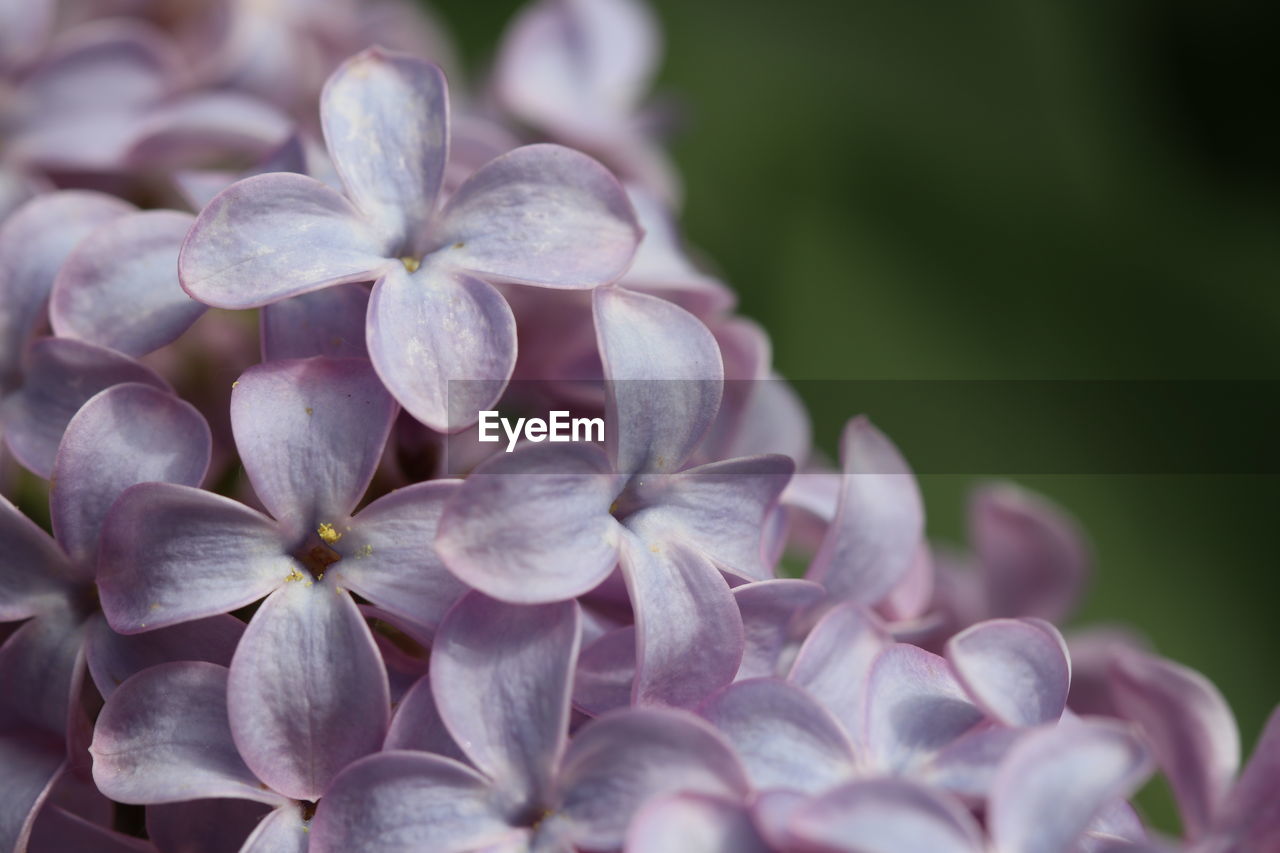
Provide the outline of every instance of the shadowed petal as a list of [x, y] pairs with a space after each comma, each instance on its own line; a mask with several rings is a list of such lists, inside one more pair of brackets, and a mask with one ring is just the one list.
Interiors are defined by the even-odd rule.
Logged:
[[824, 593], [819, 585], [796, 579], [775, 579], [746, 584], [732, 589], [744, 626], [745, 642], [743, 659], [736, 676], [738, 680], [760, 677], [780, 676], [792, 666], [787, 649], [802, 636], [809, 610], [820, 601]]
[[259, 599], [297, 573], [295, 561], [288, 557], [277, 526], [266, 517], [230, 499], [193, 488], [164, 483], [147, 483], [129, 488], [112, 508], [103, 526], [98, 577], [102, 607], [113, 629], [128, 634], [231, 611]]
[[961, 735], [939, 751], [915, 773], [916, 778], [975, 803], [985, 802], [997, 769], [1012, 746], [1026, 733], [1025, 729], [1010, 728], [993, 723], [988, 725], [980, 725]]
[[599, 585], [615, 567], [621, 530], [608, 509], [618, 490], [617, 477], [611, 473], [603, 453], [591, 445], [531, 445], [510, 454], [498, 454], [471, 474], [455, 491], [442, 516], [436, 548], [450, 570], [469, 585], [497, 598], [518, 603], [534, 603], [571, 599]]
[[1178, 803], [1185, 835], [1193, 841], [1209, 829], [1217, 809], [1229, 791], [1240, 763], [1240, 735], [1232, 712], [1218, 689], [1203, 675], [1179, 664], [1140, 653], [1119, 654], [1109, 672], [1112, 692], [1121, 716], [1139, 725], [1152, 749], [1154, 760], [1168, 778]]
[[52, 734], [64, 741], [80, 713], [79, 698], [83, 675], [83, 652], [85, 629], [81, 619], [67, 608], [62, 607], [41, 614], [23, 624], [6, 639], [0, 649], [0, 683], [5, 687], [0, 693], [0, 732], [23, 728]]
[[1275, 849], [1280, 842], [1280, 799], [1274, 795], [1280, 787], [1280, 709], [1273, 711], [1240, 778], [1222, 806], [1216, 820], [1212, 840], [1207, 847], [1215, 853], [1241, 853], [1245, 851]]
[[138, 634], [124, 635], [112, 631], [102, 615], [98, 614], [89, 620], [86, 653], [88, 669], [100, 693], [109, 698], [117, 687], [134, 674], [163, 663], [185, 661], [201, 661], [228, 666], [244, 629], [244, 623], [227, 613]]
[[1065, 709], [1070, 683], [1070, 665], [1061, 636], [1050, 624], [998, 618], [980, 623], [952, 637], [947, 643], [946, 654], [956, 676], [972, 699], [993, 718], [1009, 726], [1033, 726], [1058, 720]]
[[244, 842], [270, 810], [263, 803], [234, 799], [214, 799], [148, 806], [145, 811], [147, 834], [163, 853], [239, 853]]
[[275, 809], [263, 819], [241, 847], [239, 853], [307, 853], [309, 846], [309, 828], [303, 820], [298, 804], [290, 804]]
[[980, 853], [984, 848], [980, 830], [971, 816], [957, 803], [906, 780], [878, 779], [852, 782], [798, 807], [791, 817], [790, 833], [803, 844], [831, 853]]
[[255, 308], [335, 284], [374, 280], [388, 264], [388, 248], [345, 198], [318, 181], [302, 175], [280, 172], [244, 178], [215, 197], [201, 212], [182, 247], [179, 262], [179, 275], [183, 288], [198, 301], [216, 308]]
[[63, 551], [47, 533], [24, 515], [0, 494], [0, 540], [5, 543], [3, 559], [0, 559], [0, 623], [25, 619], [62, 601], [68, 592], [68, 583], [74, 575]]
[[501, 156], [479, 169], [451, 196], [444, 209], [435, 236], [441, 261], [452, 267], [467, 270], [488, 278], [560, 288], [585, 289], [612, 282], [626, 272], [642, 235], [632, 207], [623, 188], [607, 169], [590, 157], [559, 145], [540, 144], [521, 147]]
[[211, 432], [203, 416], [191, 405], [173, 395], [145, 384], [127, 383], [108, 388], [86, 402], [67, 425], [55, 459], [50, 504], [54, 534], [69, 556], [80, 564], [92, 565], [105, 515], [124, 490], [141, 482], [167, 482], [197, 487], [207, 472], [212, 446]]
[[365, 329], [369, 291], [356, 283], [332, 287], [282, 300], [263, 307], [260, 314], [261, 342], [264, 361], [321, 356], [337, 358], [366, 358]]
[[191, 298], [178, 284], [177, 267], [179, 249], [196, 218], [188, 213], [164, 210], [151, 210], [120, 216], [98, 227], [70, 253], [58, 274], [51, 296], [50, 313], [53, 331], [60, 336], [78, 338], [134, 356], [146, 354], [177, 339], [207, 309]]
[[67, 758], [65, 738], [46, 732], [18, 729], [0, 734], [0, 765], [5, 769], [0, 775], [0, 850], [23, 850], [31, 834], [34, 822], [58, 776], [66, 764]]
[[465, 853], [500, 841], [514, 830], [495, 807], [487, 779], [468, 767], [448, 759], [420, 753], [391, 751], [368, 757], [353, 764], [334, 781], [318, 808], [312, 824], [310, 853], [347, 853], [358, 850], [376, 849], [382, 853], [417, 853], [428, 850], [438, 853]]
[[352, 761], [380, 748], [389, 718], [389, 690], [385, 671], [370, 632], [352, 599], [332, 584], [300, 581], [287, 584], [264, 601], [245, 631], [232, 662], [228, 684], [228, 711], [236, 744], [252, 769], [273, 789], [297, 800], [317, 800], [335, 774]]
[[447, 87], [443, 72], [435, 65], [407, 55], [372, 48], [352, 57], [334, 72], [324, 87], [320, 103], [321, 118], [327, 147], [349, 197], [378, 227], [380, 233], [403, 255], [420, 255], [426, 227], [435, 210], [448, 156], [449, 111]]
[[116, 832], [93, 823], [54, 805], [50, 804], [41, 810], [35, 822], [31, 837], [30, 848], [35, 853], [42, 851], [54, 851], [91, 850], [95, 853], [156, 853], [157, 848], [148, 841]]
[[868, 605], [877, 603], [907, 575], [922, 543], [924, 510], [914, 475], [892, 442], [861, 416], [847, 424], [841, 442], [842, 475], [836, 514], [806, 577], [825, 586], [833, 597], [851, 599]]
[[419, 421], [440, 432], [456, 432], [474, 423], [480, 410], [493, 408], [510, 378], [516, 360], [516, 333], [514, 317], [505, 299], [493, 286], [474, 277], [428, 264], [411, 276], [402, 265], [388, 270], [375, 286], [370, 300], [366, 336], [369, 354], [383, 382], [405, 409]]
[[653, 799], [637, 812], [627, 832], [626, 850], [630, 853], [772, 853], [773, 849], [760, 837], [744, 807], [730, 800], [700, 794], [674, 794]]
[[666, 709], [628, 709], [591, 722], [575, 735], [566, 753], [561, 772], [562, 813], [572, 822], [576, 844], [587, 849], [611, 849], [621, 845], [628, 823], [636, 809], [652, 797], [675, 792], [701, 793], [737, 799], [745, 796], [749, 786], [743, 770], [729, 746], [710, 725], [688, 713]]
[[242, 374], [231, 395], [231, 419], [237, 447], [254, 490], [270, 513], [293, 535], [303, 535], [319, 524], [345, 521], [363, 495], [381, 456], [397, 409], [394, 402], [381, 385], [368, 362], [362, 360], [316, 358], [259, 364]]
[[411, 750], [431, 753], [464, 762], [468, 759], [449, 733], [439, 713], [433, 694], [429, 675], [424, 675], [413, 684], [397, 704], [383, 745], [383, 750]]
[[115, 691], [104, 707], [96, 724], [92, 746], [94, 779], [101, 791], [116, 801], [145, 804], [225, 797], [254, 800], [275, 806], [282, 798], [263, 787], [241, 758], [232, 739], [227, 712], [228, 670], [220, 665], [200, 662], [164, 663], [136, 675]]
[[582, 650], [575, 674], [573, 700], [575, 708], [591, 716], [599, 716], [610, 711], [630, 706], [636, 667], [635, 626], [629, 625], [605, 633]]
[[867, 610], [854, 602], [847, 602], [832, 609], [813, 627], [801, 648], [790, 671], [789, 680], [805, 690], [837, 718], [855, 743], [861, 743], [865, 729], [868, 683], [873, 664], [879, 654], [893, 644], [883, 624]]
[[617, 471], [628, 474], [639, 472], [668, 472], [678, 470], [709, 428], [719, 408], [724, 375], [719, 348], [710, 331], [694, 315], [660, 298], [616, 288], [600, 288], [593, 293], [593, 307], [599, 351], [608, 383], [610, 436], [615, 452]]

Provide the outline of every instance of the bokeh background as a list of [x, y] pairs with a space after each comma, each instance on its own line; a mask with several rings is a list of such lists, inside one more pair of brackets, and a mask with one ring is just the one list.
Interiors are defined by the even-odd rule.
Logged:
[[[792, 379], [1280, 379], [1280, 121], [1275, 106], [1280, 50], [1273, 4], [1235, 0], [971, 0], [959, 3], [917, 3], [900, 0], [655, 0], [668, 40], [659, 90], [682, 105], [686, 123], [672, 145], [686, 182], [685, 231], [741, 293], [741, 309], [773, 334], [777, 368]], [[1258, 475], [1066, 473], [1014, 477], [1070, 509], [1089, 532], [1098, 557], [1093, 590], [1076, 623], [1124, 621], [1146, 633], [1160, 651], [1204, 672], [1223, 690], [1238, 716], [1247, 751], [1280, 696], [1280, 568], [1275, 540], [1280, 524], [1280, 477]], [[1029, 437], [1118, 454], [1141, 451], [1142, 433], [1115, 434], [1040, 393], [1037, 406], [1011, 414]], [[489, 56], [519, 0], [432, 0], [474, 70]], [[984, 472], [922, 475], [934, 538], [963, 542], [965, 495]], [[815, 414], [818, 442], [831, 451], [843, 419], [866, 408], [856, 384], [801, 383]], [[949, 443], [974, 440], [942, 417], [903, 424], [875, 409], [867, 412], [897, 439], [908, 458], [945, 453]], [[1238, 424], [1197, 409], [1200, 424], [1186, 442], [1231, 442]], [[1156, 787], [1141, 800], [1156, 823], [1175, 828], [1167, 793]], [[1163, 428], [1177, 440], [1181, 421], [1175, 411]]]

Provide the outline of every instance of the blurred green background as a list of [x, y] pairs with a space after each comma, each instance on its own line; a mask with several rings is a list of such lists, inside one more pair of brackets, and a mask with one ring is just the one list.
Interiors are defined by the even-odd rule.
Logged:
[[[741, 309], [771, 331], [778, 369], [793, 379], [1280, 379], [1280, 125], [1275, 107], [1277, 32], [1272, 4], [1231, 0], [972, 0], [968, 2], [656, 0], [667, 37], [667, 60], [657, 89], [683, 102], [689, 118], [673, 149], [686, 183], [685, 230], [741, 293]], [[1238, 715], [1247, 751], [1280, 696], [1280, 575], [1274, 542], [1280, 510], [1277, 476], [1061, 476], [1017, 477], [1073, 511], [1092, 537], [1099, 560], [1092, 593], [1077, 622], [1124, 621], [1147, 633], [1160, 651], [1204, 672], [1222, 689]], [[433, 0], [473, 70], [490, 56], [517, 0]], [[961, 542], [965, 494], [979, 476], [923, 475], [933, 536]], [[1027, 434], [1096, 447], [1114, 439], [1048, 403], [1025, 416]], [[859, 399], [811, 398], [820, 443], [830, 451], [843, 419], [862, 410]], [[906, 452], [957, 438], [942, 421], [889, 430]], [[1157, 791], [1143, 801], [1158, 824], [1174, 828], [1166, 793]]]

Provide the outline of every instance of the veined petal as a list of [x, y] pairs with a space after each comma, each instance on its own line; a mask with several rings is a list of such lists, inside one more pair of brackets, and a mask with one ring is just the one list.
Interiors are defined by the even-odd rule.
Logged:
[[0, 494], [0, 540], [6, 544], [0, 562], [0, 623], [28, 618], [63, 601], [68, 592], [68, 583], [74, 575], [65, 554], [48, 534]]
[[615, 177], [597, 161], [576, 151], [556, 145], [540, 144], [517, 148], [483, 166], [458, 188], [446, 204], [433, 234], [441, 263], [489, 278], [557, 288], [586, 289], [619, 279], [630, 264], [642, 235], [629, 199]]
[[600, 716], [610, 711], [628, 707], [631, 703], [633, 685], [636, 669], [636, 634], [634, 625], [627, 625], [604, 634], [583, 649], [575, 674], [573, 696], [574, 707], [589, 716]]
[[410, 56], [372, 48], [347, 60], [329, 77], [320, 99], [321, 120], [328, 149], [348, 196], [377, 226], [381, 233], [406, 256], [420, 254], [427, 226], [435, 211], [448, 157], [449, 109], [447, 85], [440, 67]]
[[286, 584], [262, 604], [242, 637], [231, 665], [228, 686], [228, 709], [235, 743], [251, 768], [274, 790], [298, 800], [318, 800], [333, 777], [350, 762], [380, 748], [388, 724], [390, 699], [386, 673], [369, 630], [351, 597], [331, 583], [302, 581]]
[[211, 432], [203, 416], [191, 405], [173, 395], [148, 385], [127, 382], [104, 390], [85, 403], [67, 425], [55, 459], [50, 500], [53, 532], [69, 556], [79, 564], [92, 566], [104, 517], [125, 488], [144, 482], [167, 482], [198, 487], [208, 468], [212, 445]]
[[567, 737], [572, 679], [578, 655], [581, 631], [579, 608], [574, 601], [535, 606], [506, 604], [473, 592], [458, 603], [442, 623], [432, 650], [430, 677], [441, 718], [473, 764], [495, 781], [495, 786], [511, 797], [515, 808], [545, 807], [550, 799], [553, 776]]
[[89, 619], [86, 654], [89, 672], [103, 698], [109, 698], [116, 688], [134, 674], [163, 663], [187, 661], [201, 661], [228, 667], [244, 628], [244, 623], [230, 614], [222, 614], [139, 634], [125, 635], [113, 632], [100, 613]]
[[475, 422], [480, 410], [493, 408], [511, 375], [516, 360], [516, 328], [511, 309], [495, 287], [476, 278], [429, 263], [412, 275], [401, 265], [389, 269], [375, 286], [370, 299], [366, 333], [369, 355], [383, 382], [405, 409], [418, 420], [439, 432], [456, 432]]
[[956, 676], [970, 697], [993, 718], [1009, 726], [1031, 726], [1058, 721], [1065, 709], [1071, 678], [1070, 665], [1064, 641], [1052, 625], [1005, 618], [979, 623], [952, 637], [947, 643], [946, 654]]
[[741, 614], [745, 637], [743, 660], [736, 676], [738, 680], [782, 675], [792, 665], [787, 653], [790, 644], [798, 642], [810, 610], [822, 599], [824, 592], [818, 584], [796, 579], [775, 579], [746, 584], [733, 588], [733, 594]]
[[345, 521], [363, 495], [381, 457], [396, 411], [395, 403], [386, 392], [368, 362], [357, 359], [312, 358], [259, 364], [242, 374], [231, 395], [231, 418], [236, 444], [254, 490], [270, 513], [293, 535], [306, 535], [314, 525]]
[[842, 474], [836, 514], [806, 577], [825, 586], [832, 597], [853, 600], [869, 605], [877, 603], [908, 573], [922, 543], [924, 510], [915, 477], [895, 446], [864, 417], [858, 417], [847, 424], [841, 442]]
[[628, 709], [600, 718], [581, 729], [570, 743], [561, 769], [561, 811], [572, 824], [576, 844], [587, 849], [612, 849], [621, 845], [631, 817], [639, 807], [653, 797], [676, 792], [699, 793], [738, 799], [746, 795], [749, 785], [743, 769], [726, 742], [709, 724], [690, 714], [668, 709]]
[[232, 611], [265, 595], [298, 572], [276, 525], [263, 515], [225, 497], [184, 486], [162, 483], [145, 483], [126, 489], [106, 517], [100, 546], [98, 583], [103, 609], [113, 629], [129, 634]]
[[196, 300], [210, 306], [226, 308], [253, 308], [337, 284], [375, 280], [388, 265], [389, 249], [346, 199], [320, 182], [302, 175], [280, 172], [253, 176], [239, 181], [220, 193], [202, 210], [180, 251], [179, 275], [183, 288]]
[[588, 591], [603, 581], [616, 565], [621, 529], [608, 510], [619, 489], [618, 478], [611, 473], [603, 453], [588, 445], [533, 445], [509, 454], [499, 454], [468, 476], [455, 491], [441, 518], [436, 548], [450, 570], [468, 585], [497, 598], [518, 603], [536, 603], [571, 599]]
[[417, 680], [408, 690], [396, 706], [383, 746], [383, 750], [409, 750], [432, 753], [448, 758], [464, 762], [468, 760], [449, 732], [441, 717], [434, 698], [429, 673]]
[[737, 682], [710, 697], [699, 710], [731, 743], [745, 767], [756, 790], [787, 789], [812, 794], [819, 793], [853, 776], [856, 768], [852, 746], [836, 720], [803, 691], [780, 680], [765, 678]]
[[194, 300], [179, 286], [177, 275], [178, 252], [196, 217], [179, 211], [149, 210], [117, 217], [95, 229], [68, 255], [55, 280], [49, 307], [53, 330], [58, 336], [79, 338], [135, 357], [141, 356], [177, 339], [207, 308]]
[[260, 314], [261, 343], [264, 361], [325, 356], [336, 358], [366, 358], [365, 329], [369, 291], [359, 284], [346, 284], [315, 291], [279, 301], [263, 307]]
[[272, 805], [280, 804], [282, 797], [264, 788], [242, 760], [233, 742], [227, 715], [227, 669], [209, 662], [181, 662], [156, 665], [126, 681], [107, 701], [96, 724], [91, 749], [95, 782], [105, 795], [122, 802], [146, 804], [226, 797], [253, 800]]
[[788, 827], [792, 836], [808, 849], [818, 849], [832, 853], [979, 853], [985, 849], [977, 823], [959, 804], [912, 782], [893, 778], [851, 782], [797, 808]]
[[892, 645], [890, 635], [877, 618], [856, 602], [846, 602], [827, 612], [814, 626], [805, 640], [790, 671], [789, 680], [809, 693], [838, 719], [854, 742], [863, 745], [870, 674], [877, 656]]
[[761, 838], [745, 808], [740, 804], [728, 799], [700, 794], [674, 794], [652, 799], [637, 812], [628, 830], [625, 849], [630, 853], [773, 853], [774, 849]]
[[67, 338], [44, 338], [34, 343], [29, 351], [24, 386], [5, 400], [0, 410], [3, 417], [4, 439], [19, 462], [39, 476], [48, 478], [52, 473], [59, 442], [68, 423], [83, 404], [100, 391], [119, 383], [136, 382], [169, 391], [167, 384], [150, 369], [126, 356], [92, 344]]
[[335, 779], [318, 808], [312, 823], [310, 853], [349, 853], [356, 850], [376, 849], [382, 853], [418, 853], [427, 849], [436, 853], [465, 853], [502, 840], [514, 830], [495, 806], [488, 780], [470, 768], [449, 759], [420, 753], [388, 751], [357, 761]]
[[598, 344], [609, 396], [611, 435], [618, 472], [672, 472], [678, 470], [708, 430], [718, 411], [723, 385], [723, 369], [719, 348], [711, 332], [694, 315], [660, 298], [616, 288], [601, 288], [593, 293], [593, 308]]

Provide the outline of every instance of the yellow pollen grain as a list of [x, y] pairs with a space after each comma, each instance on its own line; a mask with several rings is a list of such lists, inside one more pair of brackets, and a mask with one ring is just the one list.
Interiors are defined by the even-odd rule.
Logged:
[[234, 389], [237, 388], [239, 384], [239, 380], [234, 380], [231, 386], [233, 390]]
[[306, 407], [305, 409], [305, 413], [310, 417], [313, 413], [313, 408], [311, 407]]
[[421, 261], [416, 258], [408, 256], [399, 258], [407, 271], [411, 273], [415, 272], [421, 267]]
[[317, 533], [320, 539], [327, 544], [331, 545], [337, 542], [342, 538], [343, 534], [334, 528], [333, 524], [327, 523], [321, 523], [317, 529]]
[[373, 552], [373, 546], [370, 544], [364, 544], [355, 555], [357, 559], [370, 556]]
[[294, 566], [284, 580], [287, 582], [292, 582], [304, 580], [304, 575]]
[[453, 244], [452, 248], [457, 249], [465, 248], [465, 243], [460, 241]]

